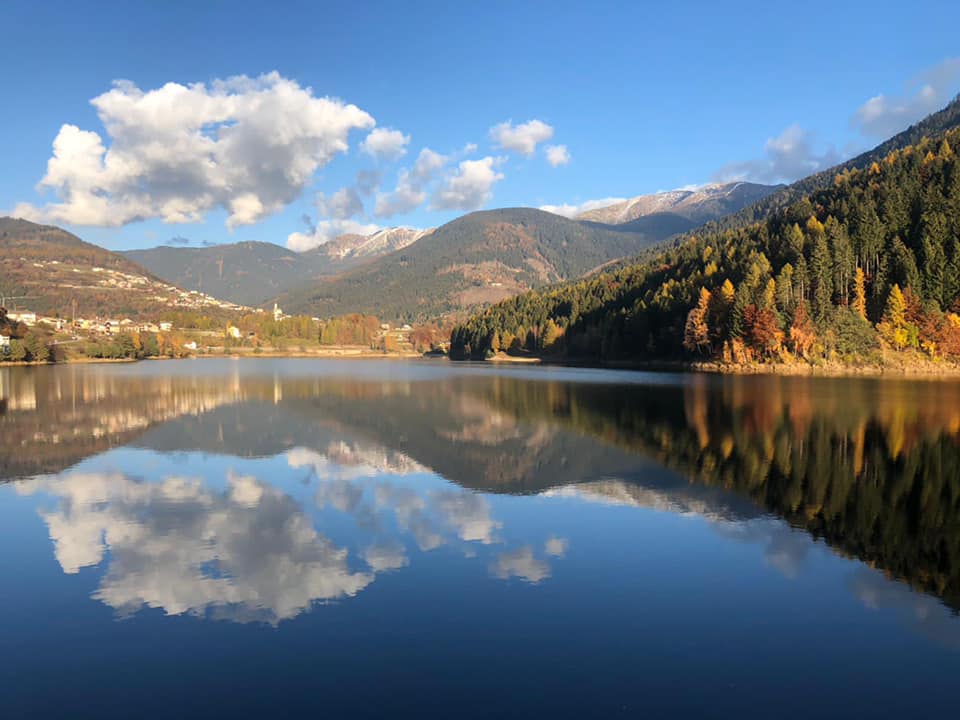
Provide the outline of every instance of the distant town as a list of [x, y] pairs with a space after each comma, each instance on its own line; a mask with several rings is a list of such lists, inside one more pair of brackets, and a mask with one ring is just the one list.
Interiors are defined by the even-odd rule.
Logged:
[[[276, 303], [271, 311], [219, 301], [196, 291], [184, 291], [171, 287], [179, 302], [167, 306], [156, 319], [146, 320], [123, 317], [86, 317], [82, 315], [42, 314], [28, 308], [7, 309], [5, 305], [24, 296], [0, 295], [0, 360], [18, 362], [57, 362], [90, 359], [114, 360], [217, 354], [307, 354], [357, 356], [372, 354], [405, 354], [442, 353], [447, 350], [449, 333], [434, 325], [413, 327], [409, 324], [398, 325], [380, 322], [376, 317], [357, 314], [326, 320], [316, 317], [289, 315]], [[138, 283], [139, 277], [96, 268], [108, 274], [107, 281], [123, 288], [125, 283]]]

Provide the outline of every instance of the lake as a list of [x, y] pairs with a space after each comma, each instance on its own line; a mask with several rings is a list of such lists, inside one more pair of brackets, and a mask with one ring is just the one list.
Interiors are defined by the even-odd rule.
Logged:
[[960, 647], [960, 382], [717, 376], [451, 364], [443, 361], [223, 360], [0, 368], [0, 691], [2, 718], [371, 717], [950, 717], [956, 714]]

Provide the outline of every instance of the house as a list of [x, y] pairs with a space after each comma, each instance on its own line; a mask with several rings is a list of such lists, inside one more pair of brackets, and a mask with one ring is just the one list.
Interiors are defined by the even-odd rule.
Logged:
[[273, 313], [274, 321], [278, 322], [282, 320], [284, 316], [282, 309], [280, 309], [277, 303], [274, 304]]
[[196, 342], [197, 341], [191, 341], [184, 344], [183, 347], [188, 350], [195, 351], [197, 350], [198, 346]]
[[164, 332], [168, 332], [172, 330], [172, 323], [164, 321], [159, 323], [159, 327], [160, 331]]
[[234, 339], [240, 339], [242, 335], [241, 330], [237, 327], [232, 325], [228, 325], [227, 330], [227, 335]]
[[28, 311], [24, 311], [20, 312], [10, 312], [6, 315], [10, 320], [20, 322], [31, 327], [37, 323], [37, 317], [36, 313]]
[[6, 354], [9, 352], [10, 344], [10, 338], [4, 335], [0, 335], [0, 354]]

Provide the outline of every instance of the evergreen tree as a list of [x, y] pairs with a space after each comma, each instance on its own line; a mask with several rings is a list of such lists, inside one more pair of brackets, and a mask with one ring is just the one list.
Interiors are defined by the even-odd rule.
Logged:
[[810, 267], [811, 280], [813, 287], [813, 312], [817, 323], [824, 323], [830, 314], [833, 286], [833, 271], [831, 258], [826, 239], [824, 233], [819, 233], [815, 236]]
[[922, 292], [926, 299], [935, 301], [942, 307], [945, 300], [945, 278], [946, 264], [947, 226], [946, 219], [942, 213], [932, 210], [923, 214], [921, 219], [922, 229]]
[[832, 216], [826, 220], [825, 229], [833, 260], [833, 276], [836, 295], [842, 305], [848, 305], [850, 298], [850, 289], [856, 265], [856, 261], [849, 237], [844, 227]]

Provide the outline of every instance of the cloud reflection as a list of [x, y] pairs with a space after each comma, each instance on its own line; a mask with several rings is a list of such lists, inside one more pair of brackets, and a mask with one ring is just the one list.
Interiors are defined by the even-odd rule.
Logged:
[[48, 525], [58, 561], [67, 574], [100, 563], [109, 549], [107, 570], [94, 596], [126, 616], [144, 607], [158, 608], [171, 615], [187, 614], [274, 624], [302, 613], [315, 602], [353, 596], [373, 581], [373, 573], [350, 570], [347, 552], [316, 531], [297, 503], [285, 493], [252, 477], [229, 475], [225, 489], [213, 490], [198, 480], [170, 477], [158, 483], [144, 482], [116, 474], [78, 474], [32, 480], [23, 485], [21, 492], [46, 492], [61, 499], [59, 509], [42, 514]]
[[536, 584], [549, 577], [551, 573], [549, 565], [545, 561], [535, 558], [531, 546], [526, 546], [505, 552], [498, 555], [495, 561], [490, 568], [491, 574], [500, 579], [508, 579], [512, 577], [517, 577], [531, 584]]
[[955, 614], [935, 598], [915, 592], [901, 583], [893, 582], [876, 570], [860, 567], [850, 577], [849, 584], [852, 592], [866, 607], [876, 610], [892, 610], [898, 613], [912, 629], [937, 643], [950, 648], [960, 649], [960, 625]]

